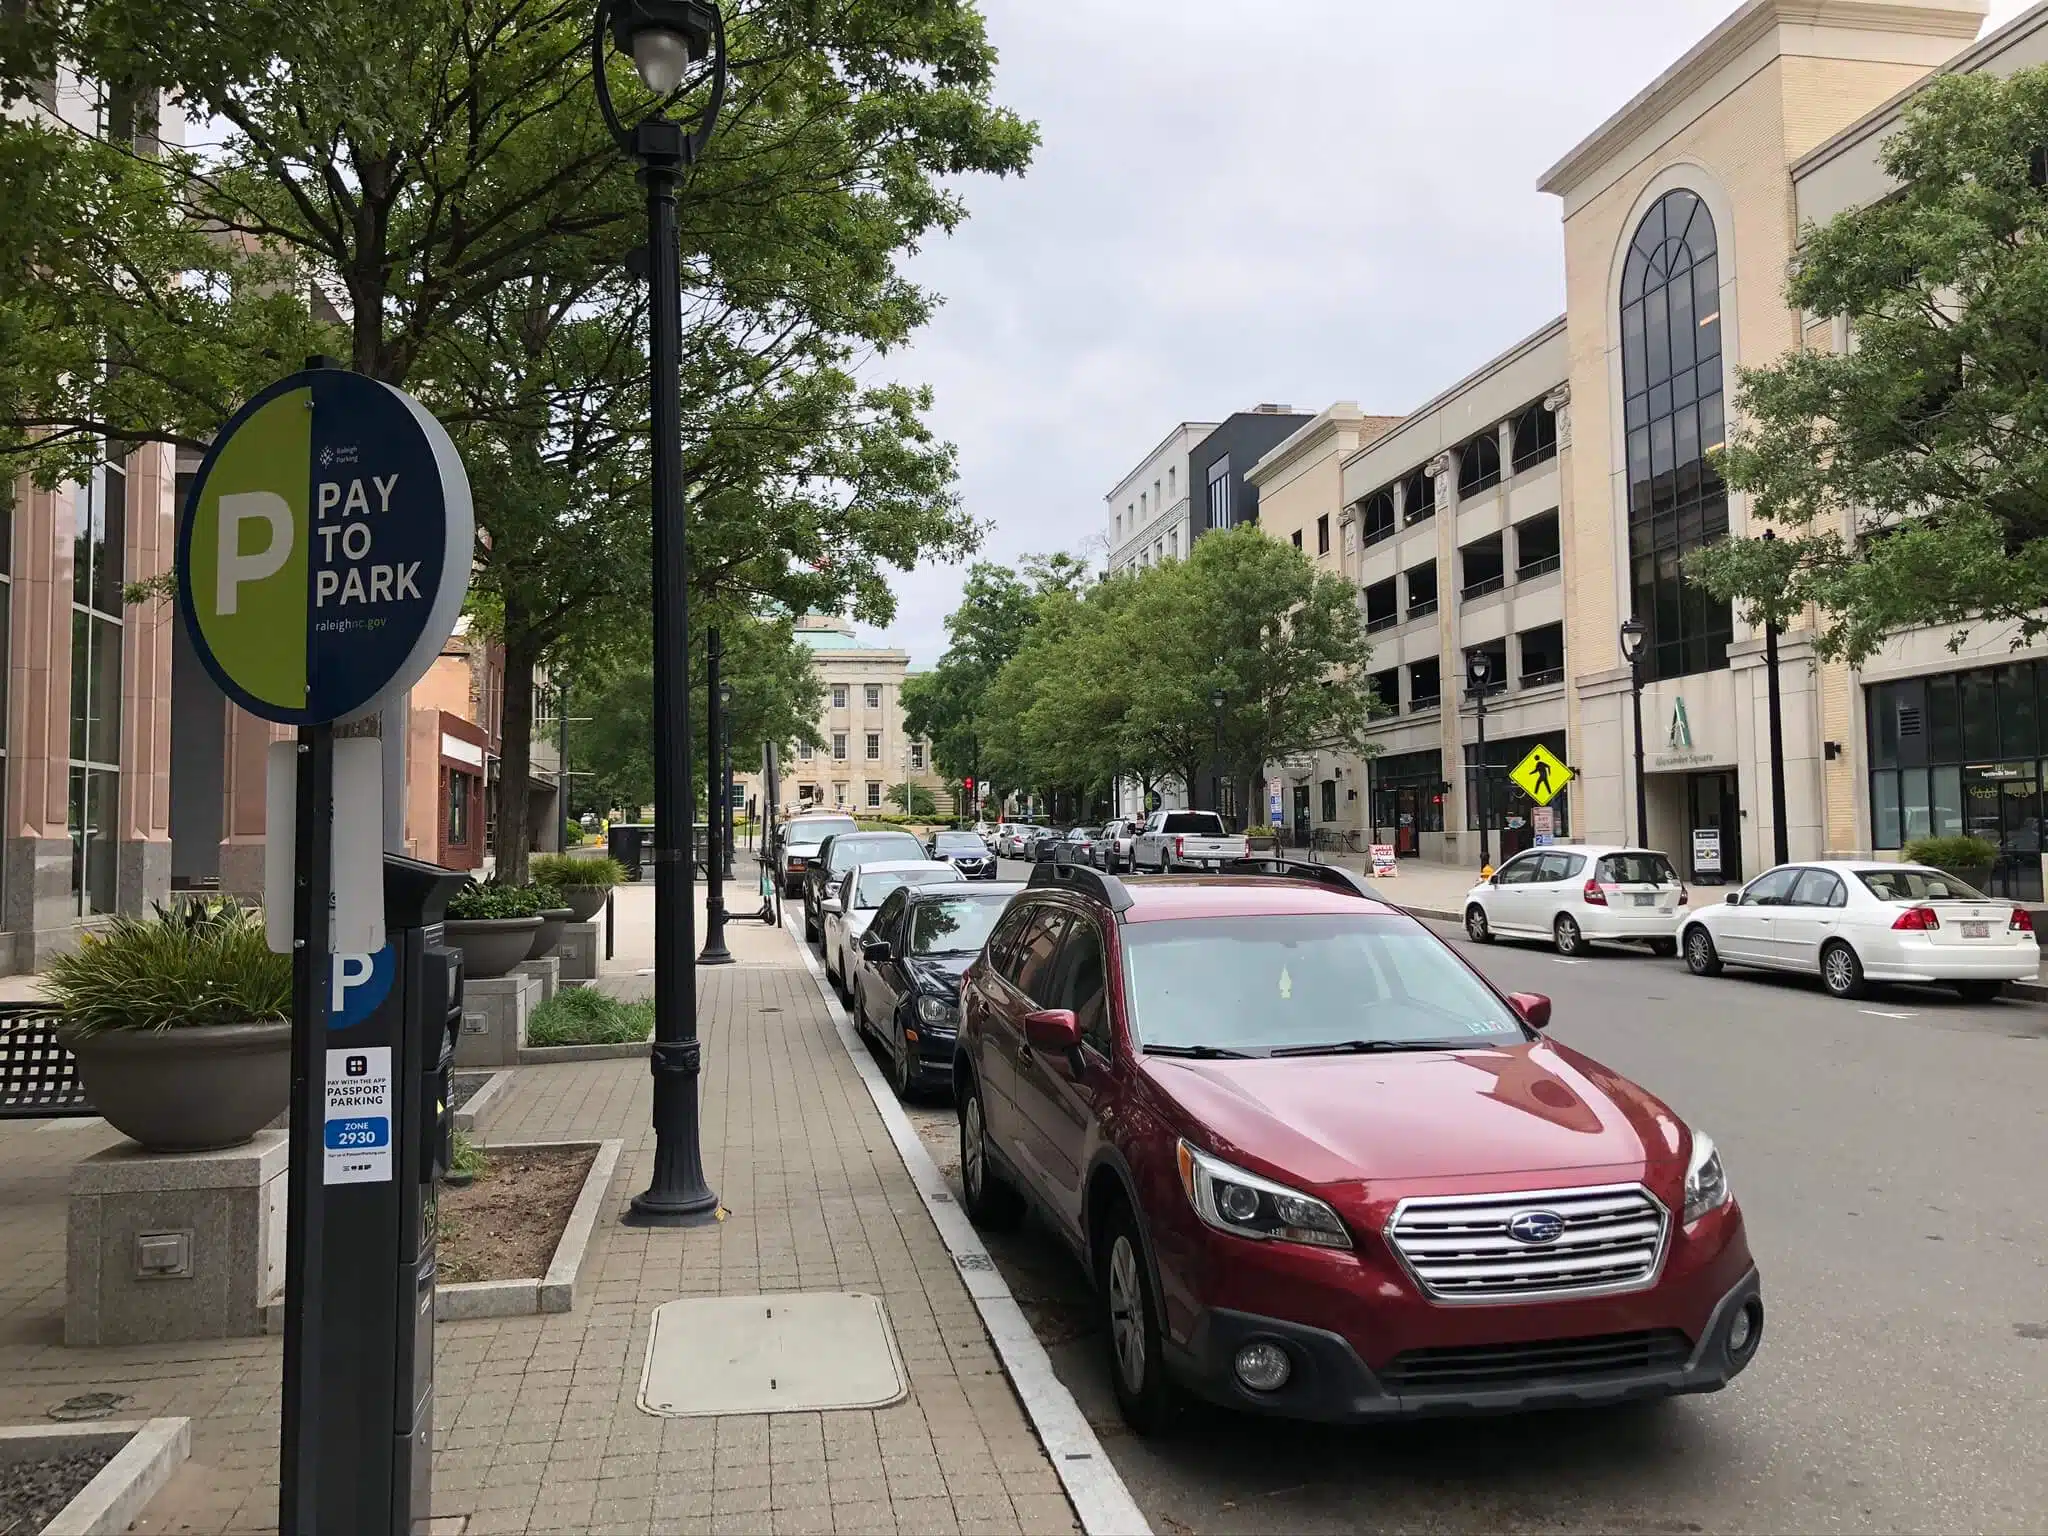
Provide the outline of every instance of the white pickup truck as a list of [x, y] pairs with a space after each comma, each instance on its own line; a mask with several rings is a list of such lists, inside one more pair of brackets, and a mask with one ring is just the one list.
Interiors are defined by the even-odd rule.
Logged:
[[1133, 872], [1166, 872], [1176, 869], [1214, 869], [1249, 856], [1246, 837], [1228, 834], [1218, 813], [1207, 811], [1174, 810], [1153, 812], [1136, 838], [1130, 855]]

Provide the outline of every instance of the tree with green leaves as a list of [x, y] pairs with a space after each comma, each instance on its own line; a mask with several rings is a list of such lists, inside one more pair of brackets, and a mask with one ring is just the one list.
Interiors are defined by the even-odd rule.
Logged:
[[1941, 74], [1917, 93], [1881, 154], [1898, 192], [1806, 230], [1787, 288], [1787, 305], [1811, 318], [1845, 320], [1854, 342], [1846, 351], [1798, 351], [1740, 376], [1740, 430], [1723, 458], [1724, 475], [1776, 537], [1726, 540], [1690, 556], [1688, 574], [1756, 619], [1788, 626], [1816, 607], [1821, 653], [1860, 662], [1899, 630], [1931, 626], [1960, 634], [1983, 624], [2010, 624], [2023, 641], [2048, 631], [2048, 166], [2048, 68], [2001, 78], [1985, 73]]
[[932, 819], [938, 815], [937, 800], [929, 789], [920, 784], [899, 782], [890, 786], [885, 793], [886, 801], [907, 816], [920, 819]]

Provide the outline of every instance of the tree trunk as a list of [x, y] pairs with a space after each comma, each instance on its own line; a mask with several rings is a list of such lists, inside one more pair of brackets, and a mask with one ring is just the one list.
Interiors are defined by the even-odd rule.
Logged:
[[538, 658], [524, 639], [506, 643], [501, 721], [501, 754], [497, 840], [497, 878], [504, 884], [524, 885], [528, 879], [529, 822], [535, 663]]

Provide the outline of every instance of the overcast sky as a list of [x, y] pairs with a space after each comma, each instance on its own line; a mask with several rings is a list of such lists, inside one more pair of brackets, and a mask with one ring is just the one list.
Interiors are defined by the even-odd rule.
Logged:
[[[1737, 0], [1452, 0], [1422, 7], [1363, 0], [982, 0], [1001, 59], [997, 99], [1040, 123], [1042, 148], [1025, 178], [966, 186], [972, 216], [957, 235], [920, 253], [911, 270], [946, 301], [915, 346], [882, 362], [888, 375], [936, 387], [935, 428], [958, 446], [964, 505], [990, 529], [981, 557], [1013, 563], [1032, 551], [1075, 549], [1105, 531], [1105, 495], [1175, 423], [1276, 401], [1312, 412], [1345, 398], [1371, 413], [1402, 414], [1563, 311], [1559, 202], [1535, 189], [1538, 176], [1733, 9]], [[882, 635], [925, 667], [937, 661], [965, 567], [932, 564], [897, 579], [898, 618]], [[1993, 0], [1992, 26], [2021, 13], [2030, 0]]]

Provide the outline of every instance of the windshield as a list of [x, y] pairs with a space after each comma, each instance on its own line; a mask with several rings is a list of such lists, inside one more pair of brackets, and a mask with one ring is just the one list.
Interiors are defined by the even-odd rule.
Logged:
[[984, 851], [981, 839], [973, 833], [965, 832], [941, 832], [936, 837], [935, 846], [942, 851], [953, 851], [979, 853]]
[[1518, 1018], [1443, 943], [1410, 919], [1390, 916], [1297, 915], [1178, 920], [1129, 924], [1124, 940], [1133, 1031], [1144, 1046], [1208, 1048], [1257, 1055], [1276, 1049], [1354, 1042], [1447, 1042], [1475, 1046], [1511, 1044], [1528, 1038]]
[[1615, 884], [1676, 884], [1679, 880], [1668, 859], [1663, 854], [1643, 852], [1606, 855], [1598, 862], [1596, 878], [1602, 883]]
[[919, 902], [913, 908], [911, 952], [920, 955], [979, 952], [1010, 899], [1009, 895], [988, 894]]
[[893, 859], [922, 860], [925, 851], [913, 836], [903, 833], [880, 833], [855, 836], [841, 836], [835, 839], [828, 860], [832, 874], [840, 874], [860, 864], [887, 861]]
[[853, 820], [849, 819], [844, 821], [832, 820], [799, 822], [789, 826], [785, 835], [787, 845], [792, 848], [816, 849], [828, 836], [854, 831], [858, 826]]
[[1220, 817], [1212, 812], [1187, 812], [1167, 815], [1160, 830], [1170, 834], [1221, 836], [1225, 833]]
[[1901, 867], [1858, 871], [1858, 877], [1874, 896], [1883, 901], [1986, 900], [1982, 893], [1945, 873], [1925, 868]]
[[947, 873], [935, 870], [910, 871], [863, 874], [858, 878], [854, 904], [857, 909], [870, 909], [878, 907], [892, 892], [905, 885], [922, 884], [947, 878]]

